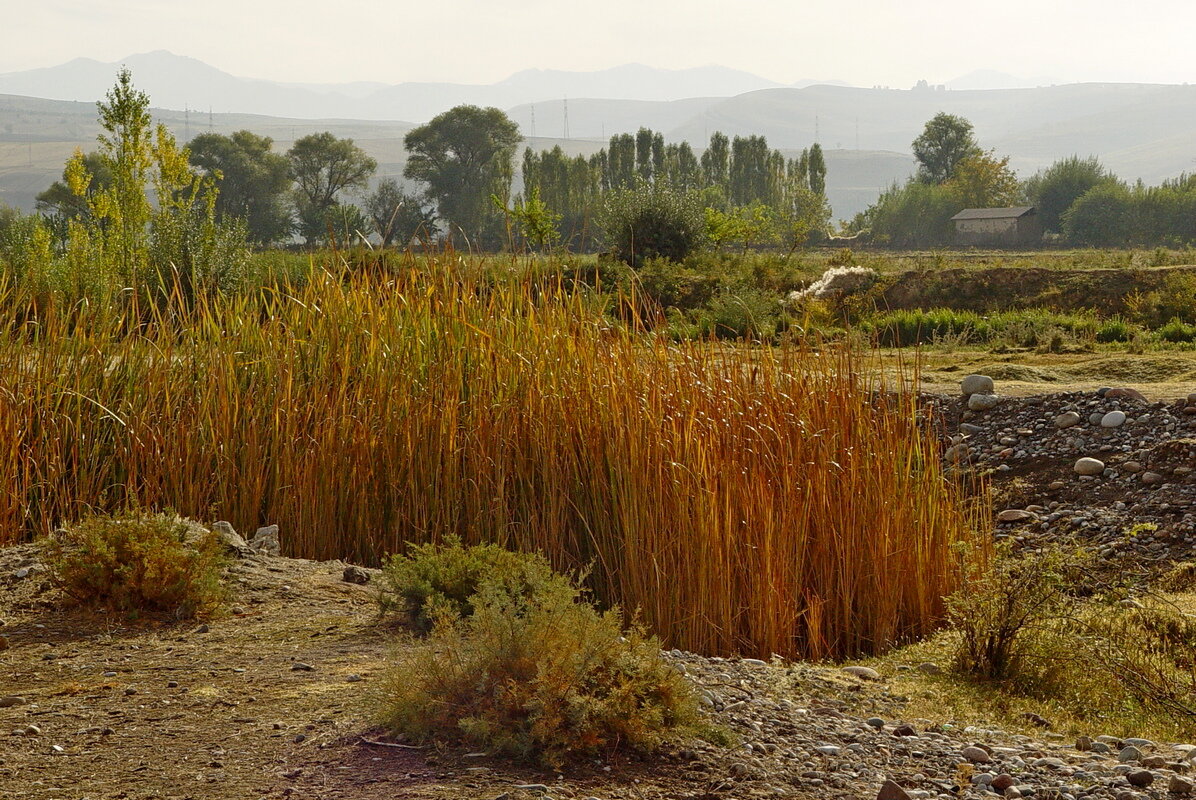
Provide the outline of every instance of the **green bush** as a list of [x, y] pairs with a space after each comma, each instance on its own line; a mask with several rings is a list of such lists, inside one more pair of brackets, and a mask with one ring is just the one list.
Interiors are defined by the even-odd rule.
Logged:
[[613, 191], [608, 194], [601, 219], [607, 245], [621, 261], [637, 269], [648, 259], [659, 258], [680, 261], [701, 247], [705, 240], [706, 222], [703, 206], [697, 193], [679, 191], [665, 185], [640, 184], [634, 188]]
[[570, 588], [569, 578], [553, 571], [548, 561], [539, 555], [513, 552], [493, 544], [466, 546], [453, 536], [442, 545], [429, 544], [412, 546], [408, 555], [393, 555], [385, 560], [379, 583], [379, 602], [384, 612], [405, 614], [413, 626], [426, 633], [441, 618], [464, 618], [475, 614], [475, 598], [482, 592], [498, 593], [515, 597], [529, 597], [542, 593], [562, 592]]
[[649, 752], [665, 741], [693, 732], [697, 714], [693, 689], [683, 675], [662, 658], [659, 642], [636, 626], [626, 631], [618, 610], [602, 613], [580, 600], [578, 590], [566, 582], [532, 595], [513, 594], [491, 584], [473, 599], [473, 616], [441, 619], [428, 639], [398, 651], [376, 695], [381, 724], [415, 741], [446, 740], [555, 766], [573, 757], [607, 752], [619, 747]]
[[756, 341], [772, 341], [782, 324], [782, 304], [776, 295], [757, 289], [748, 288], [735, 290], [729, 289], [723, 291], [713, 298], [705, 314], [701, 315], [700, 333], [704, 336], [712, 336], [723, 339], [748, 339]]
[[1096, 341], [1101, 343], [1128, 342], [1134, 337], [1134, 327], [1120, 317], [1117, 317], [1106, 321], [1100, 326], [1095, 335]]
[[1184, 323], [1178, 319], [1172, 318], [1168, 323], [1157, 329], [1156, 334], [1160, 340], [1173, 343], [1190, 343], [1196, 340], [1196, 326], [1189, 325]]
[[225, 563], [224, 549], [218, 535], [188, 520], [166, 515], [147, 516], [90, 517], [43, 540], [42, 552], [55, 582], [70, 597], [80, 603], [105, 606], [135, 615], [141, 612], [169, 612], [181, 617], [201, 616], [216, 610], [226, 593], [220, 579]]

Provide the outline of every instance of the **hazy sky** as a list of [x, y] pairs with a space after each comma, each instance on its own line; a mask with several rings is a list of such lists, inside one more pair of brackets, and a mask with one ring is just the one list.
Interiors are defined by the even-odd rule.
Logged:
[[977, 69], [992, 69], [1025, 77], [1045, 77], [1057, 82], [1090, 81], [1196, 82], [1196, 52], [1189, 41], [1196, 22], [1196, 4], [1189, 0], [1003, 0], [985, 3], [938, 0], [587, 0], [335, 0], [0, 0], [0, 72], [50, 66], [81, 56], [112, 62], [133, 53], [161, 49], [192, 56], [238, 76], [308, 82], [435, 80], [488, 83], [525, 68], [593, 70], [635, 61], [669, 69], [720, 63], [785, 83], [807, 78], [844, 80], [857, 85], [907, 87], [920, 78], [941, 83]]

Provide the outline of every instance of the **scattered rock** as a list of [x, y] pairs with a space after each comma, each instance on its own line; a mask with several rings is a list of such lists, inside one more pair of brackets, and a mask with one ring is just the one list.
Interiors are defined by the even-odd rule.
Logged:
[[842, 668], [842, 672], [863, 679], [876, 681], [880, 679], [880, 674], [875, 670], [871, 668], [862, 666], [847, 666]]
[[1017, 509], [1007, 509], [1000, 512], [996, 518], [997, 522], [1006, 523], [1012, 523], [1029, 521], [1033, 521], [1039, 518], [1037, 514], [1025, 510]]
[[978, 746], [973, 746], [964, 747], [961, 752], [964, 758], [973, 763], [989, 763], [992, 759], [991, 755], [984, 749]]
[[364, 585], [368, 584], [371, 578], [370, 573], [361, 567], [354, 565], [349, 565], [344, 568], [342, 580], [346, 582], [360, 585]]
[[1110, 388], [1103, 396], [1104, 399], [1131, 399], [1144, 403], [1148, 402], [1145, 396], [1138, 391], [1134, 389], [1126, 387]]
[[1074, 465], [1074, 470], [1078, 475], [1091, 476], [1103, 474], [1106, 465], [1101, 461], [1097, 459], [1089, 457], [1084, 457], [1076, 461]]
[[1186, 795], [1192, 794], [1196, 787], [1196, 783], [1190, 778], [1178, 775], [1171, 775], [1168, 785], [1168, 792], [1173, 794]]
[[973, 394], [968, 398], [967, 405], [969, 410], [974, 411], [987, 411], [996, 407], [999, 403], [999, 399], [996, 395], [990, 394]]
[[277, 557], [280, 553], [279, 525], [271, 525], [257, 529], [248, 546], [257, 554]]
[[1150, 770], [1144, 769], [1138, 769], [1127, 773], [1126, 778], [1130, 784], [1136, 787], [1143, 788], [1149, 786], [1154, 780], [1154, 775]]
[[218, 521], [211, 526], [211, 531], [217, 535], [228, 552], [238, 557], [248, 556], [252, 551], [247, 543], [227, 521]]
[[1056, 417], [1054, 421], [1055, 428], [1064, 429], [1077, 425], [1082, 421], [1082, 417], [1077, 413], [1073, 411], [1068, 411]]
[[1114, 410], [1103, 415], [1100, 422], [1101, 428], [1115, 428], [1119, 427], [1126, 422], [1127, 416], [1123, 411], [1118, 410]]
[[988, 376], [976, 374], [972, 374], [965, 377], [961, 382], [961, 393], [966, 396], [979, 394], [984, 395], [993, 395], [995, 391], [995, 385], [993, 379]]
[[876, 797], [876, 800], [912, 800], [911, 796], [900, 786], [891, 780], [886, 780], [882, 785]]
[[16, 706], [24, 705], [28, 702], [24, 697], [13, 695], [0, 697], [0, 708], [6, 708]]

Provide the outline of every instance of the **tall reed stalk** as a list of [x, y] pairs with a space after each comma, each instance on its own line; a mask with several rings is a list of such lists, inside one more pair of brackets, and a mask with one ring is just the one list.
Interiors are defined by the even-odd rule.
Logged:
[[302, 287], [205, 297], [148, 311], [125, 305], [32, 303], [17, 287], [0, 287], [0, 535], [17, 542], [93, 510], [169, 507], [197, 518], [230, 520], [238, 529], [278, 522], [290, 555], [376, 562], [382, 554], [451, 534], [543, 552], [560, 568], [592, 566], [591, 583], [599, 599], [633, 609], [671, 645], [707, 653], [828, 657], [875, 651], [930, 630], [943, 615], [942, 597], [956, 588], [960, 544], [976, 544], [977, 517], [941, 471], [935, 438], [916, 421], [916, 399], [899, 385], [885, 386], [868, 356], [847, 349], [678, 344], [639, 335], [601, 313], [602, 298], [499, 265], [426, 258], [388, 275], [315, 270]]

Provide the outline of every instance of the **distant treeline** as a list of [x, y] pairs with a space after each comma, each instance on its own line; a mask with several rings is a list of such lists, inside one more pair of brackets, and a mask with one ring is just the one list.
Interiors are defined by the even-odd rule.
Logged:
[[868, 209], [855, 217], [848, 227], [854, 231], [869, 230], [875, 244], [900, 248], [950, 247], [955, 241], [950, 219], [964, 208], [1035, 206], [1048, 243], [1095, 247], [1182, 246], [1196, 242], [1196, 176], [1184, 175], [1151, 188], [1139, 182], [1131, 186], [1108, 171], [1096, 158], [1074, 156], [1060, 160], [1026, 180], [1020, 182], [1005, 159], [979, 149], [970, 121], [939, 113], [912, 144], [919, 171], [903, 185], [894, 184]]

